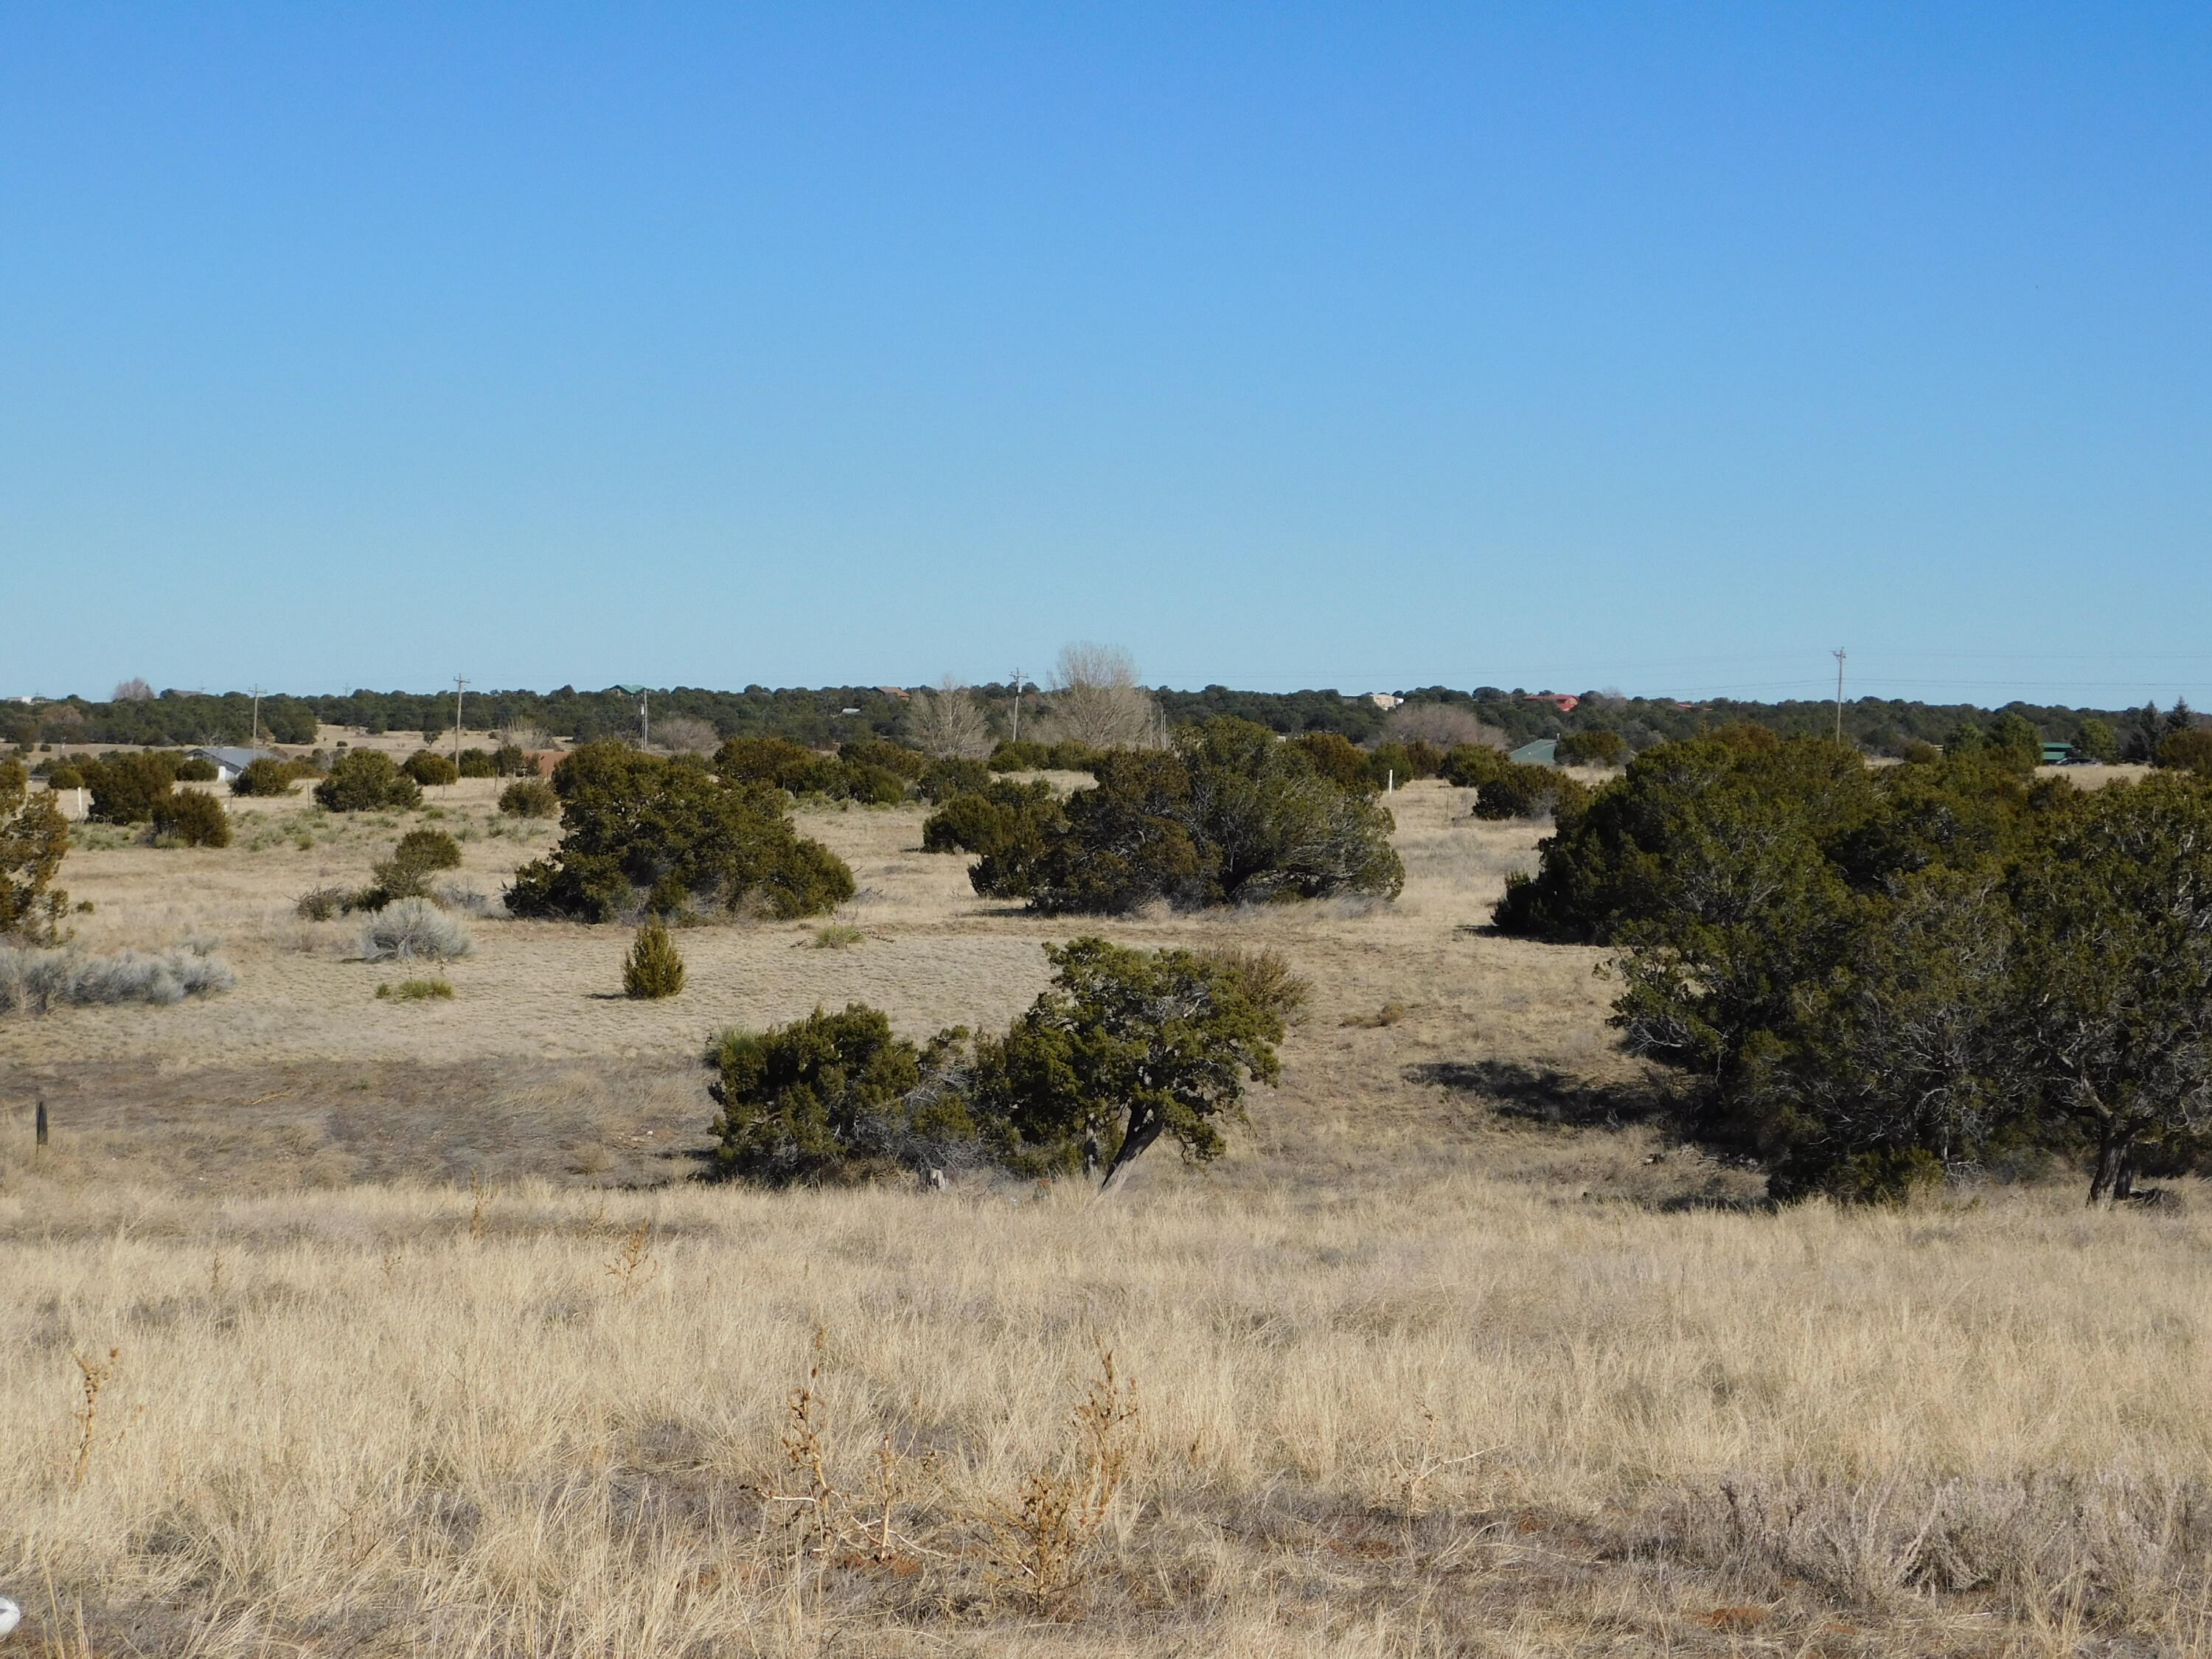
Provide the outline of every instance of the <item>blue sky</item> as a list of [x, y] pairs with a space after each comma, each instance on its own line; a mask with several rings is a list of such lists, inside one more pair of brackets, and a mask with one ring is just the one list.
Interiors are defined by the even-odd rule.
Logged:
[[1155, 683], [1358, 690], [1439, 684], [1817, 696], [1849, 646], [1855, 690], [1949, 700], [2212, 701], [2212, 11], [2202, 6], [265, 5], [191, 5], [0, 4], [0, 691], [101, 695], [126, 675], [184, 688], [509, 686], [876, 683], [1038, 673], [1071, 638], [1125, 643]]

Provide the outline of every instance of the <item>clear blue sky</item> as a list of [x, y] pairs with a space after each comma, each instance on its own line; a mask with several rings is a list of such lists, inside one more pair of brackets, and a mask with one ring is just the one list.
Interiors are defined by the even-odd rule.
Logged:
[[2212, 9], [2194, 5], [1527, 6], [9, 4], [0, 23], [0, 691], [101, 695], [129, 674], [183, 688], [510, 686], [868, 683], [1038, 672], [1070, 638], [1125, 643], [1155, 683], [1358, 690], [1435, 683], [1817, 696], [1846, 644], [1857, 690], [1976, 702], [2212, 699]]

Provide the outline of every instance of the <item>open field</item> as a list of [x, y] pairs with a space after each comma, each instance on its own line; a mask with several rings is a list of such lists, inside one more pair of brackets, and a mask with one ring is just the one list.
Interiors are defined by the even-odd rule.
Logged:
[[[824, 951], [796, 923], [685, 930], [690, 984], [672, 1004], [618, 998], [624, 931], [478, 919], [450, 1002], [394, 1006], [373, 995], [392, 969], [349, 959], [353, 927], [293, 917], [299, 890], [360, 881], [411, 818], [356, 823], [244, 801], [230, 849], [160, 851], [94, 830], [64, 871], [93, 949], [219, 934], [240, 982], [228, 996], [166, 1008], [72, 1009], [0, 1024], [0, 1584], [32, 1613], [15, 1644], [35, 1653], [663, 1655], [2176, 1654], [2212, 1652], [2212, 1424], [2205, 1357], [2212, 1230], [2194, 1191], [2151, 1212], [2083, 1212], [2072, 1186], [1966, 1193], [1899, 1212], [1759, 1211], [1756, 1178], [1670, 1146], [1644, 1116], [1650, 1085], [1608, 1041], [1597, 956], [1474, 933], [1537, 831], [1457, 820], [1452, 791], [1425, 784], [1395, 797], [1409, 886], [1395, 907], [1319, 906], [1083, 927], [1028, 919], [969, 892], [958, 860], [921, 855], [915, 810], [803, 814], [856, 871], [862, 944]], [[690, 1182], [711, 1111], [696, 1057], [710, 1030], [869, 1000], [908, 1032], [1010, 1016], [1045, 982], [1041, 943], [1091, 930], [1137, 944], [1232, 939], [1278, 948], [1316, 985], [1312, 1010], [1223, 1162], [1192, 1171], [1156, 1150], [1117, 1200], [1015, 1186], [763, 1194]], [[1050, 1526], [1052, 1481], [1085, 1469], [1070, 1417], [1107, 1348], [1136, 1392], [1097, 1529]], [[432, 792], [445, 827], [470, 831], [460, 882], [488, 895], [551, 834], [489, 835], [484, 781]], [[45, 1097], [55, 1142], [34, 1152], [30, 1112]]]

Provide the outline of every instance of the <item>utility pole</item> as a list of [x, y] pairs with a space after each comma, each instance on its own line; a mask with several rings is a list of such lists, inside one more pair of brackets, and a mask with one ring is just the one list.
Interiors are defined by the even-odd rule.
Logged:
[[468, 683], [465, 678], [457, 675], [455, 679], [456, 693], [456, 708], [454, 750], [454, 761], [457, 772], [459, 768], [462, 738], [462, 717], [465, 688]]
[[258, 748], [259, 741], [258, 714], [258, 703], [264, 690], [257, 684], [250, 690], [252, 699], [252, 732], [250, 742], [252, 747]]
[[649, 750], [649, 691], [640, 690], [641, 733], [641, 749]]
[[1838, 647], [1833, 652], [1838, 665], [1834, 733], [1835, 740], [1839, 745], [1843, 741], [1843, 710], [1845, 659], [1847, 654], [1844, 648]]
[[1023, 684], [1022, 671], [1018, 667], [1013, 672], [1012, 741], [1019, 742], [1019, 724]]

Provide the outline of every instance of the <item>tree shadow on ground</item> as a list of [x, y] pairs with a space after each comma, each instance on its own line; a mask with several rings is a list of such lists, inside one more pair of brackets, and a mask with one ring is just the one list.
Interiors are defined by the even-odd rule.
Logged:
[[1407, 1081], [1480, 1097], [1501, 1115], [1565, 1127], [1618, 1127], [1675, 1117], [1680, 1106], [1672, 1095], [1654, 1081], [1595, 1085], [1552, 1069], [1493, 1060], [1480, 1061], [1443, 1061], [1411, 1065], [1402, 1074]]

